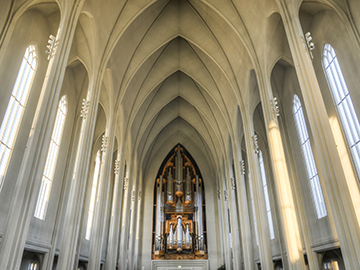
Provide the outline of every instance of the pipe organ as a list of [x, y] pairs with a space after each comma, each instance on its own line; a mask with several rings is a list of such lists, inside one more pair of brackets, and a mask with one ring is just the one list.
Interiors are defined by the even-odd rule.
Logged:
[[154, 195], [154, 213], [153, 246], [152, 259], [207, 259], [206, 242], [206, 226], [204, 212], [205, 205], [204, 200], [203, 185], [201, 177], [197, 171], [195, 166], [184, 149], [179, 144], [173, 151], [169, 159], [164, 162], [156, 181]]

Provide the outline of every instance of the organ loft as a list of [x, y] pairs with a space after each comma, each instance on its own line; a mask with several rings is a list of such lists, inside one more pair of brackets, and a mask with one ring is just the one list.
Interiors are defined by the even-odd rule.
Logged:
[[159, 171], [159, 176], [156, 180], [154, 194], [153, 246], [152, 259], [164, 260], [169, 259], [207, 259], [206, 243], [205, 208], [203, 179], [195, 163], [183, 147], [179, 145], [168, 155]]

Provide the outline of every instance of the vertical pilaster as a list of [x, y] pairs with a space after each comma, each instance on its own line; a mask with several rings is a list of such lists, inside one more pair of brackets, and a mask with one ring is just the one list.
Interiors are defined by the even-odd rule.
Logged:
[[332, 132], [322, 95], [303, 35], [301, 25], [298, 16], [297, 4], [292, 1], [276, 0], [280, 10], [294, 63], [299, 80], [300, 87], [309, 121], [310, 128], [314, 141], [314, 147], [319, 158], [320, 168], [319, 174], [321, 174], [320, 181], [329, 198], [330, 205], [338, 235], [346, 268], [353, 269], [360, 269], [360, 238], [358, 214], [354, 203], [352, 196], [356, 190], [356, 200], [359, 197], [358, 184], [348, 183], [337, 152], [336, 145]]
[[284, 250], [282, 250], [284, 265], [287, 260], [290, 269], [304, 269], [305, 265], [302, 252], [302, 246], [299, 226], [295, 209], [295, 204], [290, 179], [288, 172], [284, 150], [277, 119], [278, 113], [277, 105], [270, 91], [271, 88], [269, 79], [263, 78], [262, 74], [258, 74], [259, 82], [259, 86], [262, 103], [265, 124], [267, 133], [271, 161], [274, 176], [275, 188], [280, 208], [280, 216], [281, 223], [279, 227], [283, 230], [278, 237], [284, 237], [285, 241], [285, 250], [288, 258], [284, 258]]
[[[273, 269], [272, 254], [271, 252], [270, 237], [267, 216], [266, 211], [264, 195], [263, 190], [261, 183], [261, 178], [257, 153], [258, 149], [256, 144], [254, 144], [254, 137], [245, 136], [246, 148], [250, 150], [248, 150], [248, 159], [251, 177], [252, 188], [252, 192], [254, 199], [255, 216], [256, 222], [257, 227], [255, 229], [257, 230], [259, 241], [259, 249], [261, 265], [262, 269]], [[254, 134], [253, 128], [250, 128], [246, 125], [244, 125], [244, 134]]]
[[223, 164], [219, 178], [220, 193], [221, 193], [220, 199], [220, 203], [222, 211], [221, 210], [222, 215], [223, 227], [224, 249], [225, 255], [225, 262], [226, 268], [231, 269], [233, 269], [232, 258], [231, 242], [230, 235], [230, 221], [228, 200], [229, 194], [227, 184], [225, 178], [225, 173], [224, 162], [221, 164]]
[[[226, 178], [228, 179], [227, 183], [228, 189], [228, 202], [230, 217], [231, 239], [231, 246], [233, 258], [232, 257], [233, 263], [233, 269], [241, 269], [241, 252], [240, 239], [238, 217], [237, 211], [236, 196], [237, 198], [236, 189], [236, 181], [235, 174], [234, 176], [231, 167], [231, 173], [228, 173]], [[227, 166], [228, 168], [232, 166]]]
[[[128, 237], [129, 237], [128, 259], [128, 269], [134, 269], [134, 266], [133, 268], [135, 262], [134, 257], [135, 246], [136, 234], [136, 224], [137, 226], [139, 216], [138, 215], [138, 204], [139, 206], [138, 194], [140, 190], [141, 185], [141, 181], [139, 180], [139, 176], [137, 173], [136, 178], [136, 180], [134, 181], [132, 193], [131, 198], [131, 214], [129, 228], [129, 233]], [[134, 170], [137, 171], [139, 170]]]
[[[254, 258], [252, 244], [251, 231], [248, 207], [247, 194], [246, 195], [245, 176], [244, 178], [245, 173], [244, 160], [241, 160], [241, 153], [234, 155], [234, 161], [235, 175], [237, 180], [235, 189], [238, 195], [238, 204], [239, 214], [241, 239], [244, 265], [244, 269], [250, 270], [254, 270]], [[233, 150], [234, 153], [238, 153], [240, 148], [240, 146], [236, 146]]]
[[131, 194], [132, 190], [128, 187], [131, 186], [129, 182], [130, 175], [129, 172], [130, 168], [129, 165], [126, 172], [126, 176], [124, 180], [124, 187], [123, 204], [121, 222], [120, 241], [120, 245], [121, 249], [119, 249], [118, 264], [120, 270], [124, 270], [126, 269], [128, 245], [128, 240], [129, 234], [128, 234], [130, 223], [130, 214], [131, 198]]
[[102, 158], [99, 183], [95, 203], [95, 209], [94, 213], [90, 239], [90, 247], [88, 267], [89, 270], [93, 270], [100, 269], [101, 255], [104, 233], [106, 223], [105, 220], [106, 212], [106, 208], [108, 201], [108, 195], [110, 191], [111, 178], [110, 174], [111, 170], [113, 152], [113, 148], [115, 139], [115, 119], [111, 116], [107, 124], [107, 132], [103, 135], [102, 148], [103, 153]]
[[2, 242], [0, 252], [0, 269], [19, 269], [22, 257], [26, 239], [31, 220], [33, 216], [41, 183], [42, 175], [45, 164], [58, 104], [63, 79], [70, 50], [79, 14], [84, 0], [79, 0], [63, 11], [57, 36], [57, 52], [50, 60], [45, 77], [37, 108], [24, 155], [11, 204]]
[[108, 240], [108, 246], [107, 250], [106, 259], [105, 270], [112, 270], [116, 268], [117, 261], [119, 249], [118, 250], [119, 245], [120, 227], [121, 211], [122, 207], [123, 189], [123, 177], [121, 177], [124, 173], [123, 169], [119, 169], [120, 164], [124, 164], [124, 159], [122, 154], [121, 156], [121, 151], [119, 148], [117, 156], [117, 160], [115, 160], [115, 179], [113, 195], [112, 208], [111, 212], [109, 233]]

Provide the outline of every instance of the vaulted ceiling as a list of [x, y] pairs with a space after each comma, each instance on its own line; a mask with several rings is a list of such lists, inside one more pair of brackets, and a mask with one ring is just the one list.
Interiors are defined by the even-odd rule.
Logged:
[[[105, 75], [100, 100], [106, 112], [113, 111], [118, 114], [119, 130], [127, 144], [128, 151], [134, 153], [143, 165], [162, 149], [166, 141], [173, 147], [177, 142], [193, 147], [188, 151], [194, 156], [194, 151], [198, 152], [215, 168], [221, 161], [222, 156], [228, 151], [229, 139], [235, 136], [241, 122], [251, 119], [254, 110], [259, 101], [259, 94], [251, 90], [256, 78], [251, 74], [262, 65], [270, 65], [263, 56], [268, 54], [272, 42], [280, 42], [275, 35], [280, 35], [284, 39], [284, 32], [280, 18], [276, 11], [275, 1], [265, 0], [246, 1], [242, 0], [202, 0], [112, 1], [99, 5], [99, 1], [85, 1], [84, 12], [81, 14], [72, 52], [84, 59], [90, 73], [103, 69]], [[163, 158], [170, 149], [164, 149]], [[287, 53], [287, 46], [282, 46]]]

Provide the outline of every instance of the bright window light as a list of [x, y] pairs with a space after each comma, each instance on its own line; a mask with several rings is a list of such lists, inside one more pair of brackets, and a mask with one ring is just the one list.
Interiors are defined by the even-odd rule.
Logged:
[[318, 219], [327, 216], [327, 212], [322, 192], [318, 174], [312, 150], [307, 129], [301, 103], [298, 96], [294, 94], [293, 103], [293, 113], [298, 136], [300, 143], [302, 153], [305, 164], [311, 192], [313, 201]]
[[351, 153], [353, 163], [359, 177], [360, 175], [360, 125], [346, 84], [334, 49], [330, 44], [325, 44], [323, 48], [322, 59], [322, 64], [332, 95], [333, 100], [335, 104], [340, 122]]
[[13, 90], [7, 108], [0, 130], [0, 190], [1, 190], [13, 149], [22, 118], [28, 98], [35, 74], [37, 66], [37, 53], [34, 45], [30, 45], [26, 50], [21, 64]]
[[260, 171], [262, 180], [264, 195], [265, 199], [265, 203], [268, 221], [270, 235], [270, 239], [274, 239], [274, 231], [272, 217], [271, 212], [270, 203], [267, 185], [265, 170], [264, 165], [263, 156], [261, 151], [259, 151], [259, 159]]
[[88, 219], [87, 224], [85, 240], [90, 240], [91, 230], [95, 205], [96, 194], [100, 169], [101, 154], [99, 149], [99, 151], [97, 153], [95, 163], [94, 173], [93, 178], [91, 194], [89, 209], [88, 214]]
[[45, 166], [40, 190], [36, 207], [34, 216], [39, 219], [44, 220], [45, 218], [49, 200], [50, 196], [51, 188], [60, 146], [62, 136], [66, 117], [67, 109], [67, 101], [66, 96], [63, 96], [59, 103], [57, 114], [53, 131], [49, 149]]

